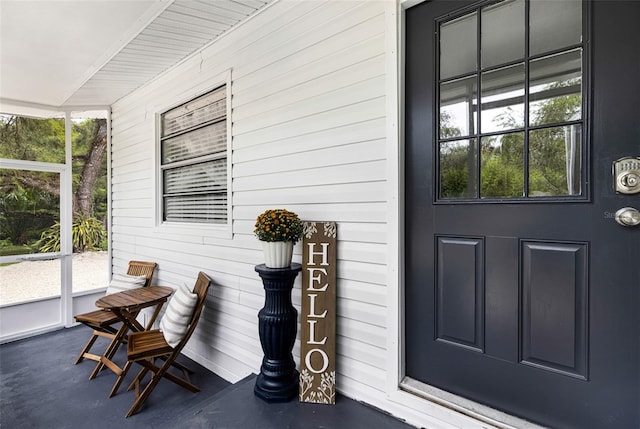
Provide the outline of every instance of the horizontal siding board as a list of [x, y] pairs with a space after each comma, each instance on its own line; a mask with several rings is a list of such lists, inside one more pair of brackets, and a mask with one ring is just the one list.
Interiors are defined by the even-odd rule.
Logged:
[[339, 384], [342, 377], [347, 374], [351, 379], [359, 381], [357, 382], [375, 389], [381, 392], [385, 391], [386, 383], [386, 376], [384, 372], [379, 370], [377, 367], [352, 359], [347, 356], [341, 355], [337, 352], [336, 365], [337, 378], [336, 384]]
[[[147, 153], [146, 159], [149, 159], [150, 152], [148, 152], [152, 147], [153, 130], [149, 128], [138, 127], [137, 129], [132, 128], [130, 132], [125, 131], [123, 134], [114, 133], [112, 137], [112, 160], [115, 164], [119, 164], [122, 159], [122, 164], [126, 165], [126, 159], [139, 152]], [[112, 124], [117, 123], [114, 120]]]
[[244, 51], [254, 49], [258, 44], [270, 39], [274, 35], [286, 30], [291, 23], [318, 8], [324, 6], [322, 2], [312, 1], [304, 2], [282, 2], [274, 7], [263, 10], [257, 18], [244, 23], [241, 31], [232, 32], [226, 37], [219, 39], [207, 49], [201, 51], [201, 58], [205, 61], [217, 58], [226, 60], [236, 55], [233, 59], [237, 62], [243, 62], [248, 60], [239, 56]]
[[122, 158], [117, 162], [112, 161], [111, 175], [114, 176], [129, 174], [133, 171], [150, 177], [153, 173], [153, 167], [147, 155], [146, 157], [138, 153], [125, 158]]
[[[384, 159], [385, 149], [383, 140], [372, 140], [331, 148], [324, 148], [306, 152], [267, 158], [238, 164], [233, 166], [233, 178], [239, 178], [250, 176], [263, 175], [285, 171], [298, 171], [308, 169], [314, 169], [319, 167], [351, 164], [352, 169], [354, 164]], [[285, 182], [294, 184], [297, 182]]]
[[125, 192], [120, 198], [116, 199], [114, 198], [113, 202], [121, 200], [128, 200], [132, 204], [136, 204], [136, 198], [131, 198], [131, 196], [140, 193], [140, 196], [144, 198], [152, 198], [154, 191], [153, 183], [150, 179], [146, 181], [141, 181], [133, 183], [121, 183], [116, 185], [112, 185], [112, 189], [114, 193], [122, 191]]
[[[338, 57], [334, 61], [341, 60], [336, 64], [323, 64], [331, 72], [320, 75], [317, 68], [298, 70], [292, 76], [286, 75], [268, 81], [263, 75], [256, 88], [248, 91], [239, 92], [234, 88], [233, 100], [234, 104], [233, 116], [235, 121], [240, 122], [250, 118], [254, 118], [260, 114], [289, 105], [294, 101], [311, 99], [316, 100], [320, 95], [333, 93], [338, 90], [351, 87], [362, 82], [384, 74], [384, 56], [376, 48], [374, 58], [366, 58], [361, 61], [355, 61], [359, 58], [350, 58], [348, 65], [344, 65], [344, 57]], [[299, 80], [299, 84], [293, 85], [292, 79]], [[282, 86], [280, 91], [275, 91], [274, 86]], [[270, 91], [260, 98], [259, 94], [264, 91]], [[269, 86], [263, 83], [270, 82]]]
[[[349, 24], [344, 20], [344, 13], [354, 7], [353, 3], [347, 2], [337, 2], [330, 9], [320, 3], [308, 2], [299, 2], [289, 16], [289, 21], [285, 22], [281, 19], [272, 21], [273, 26], [269, 26], [261, 38], [252, 40], [250, 49], [237, 50], [238, 75], [239, 78], [275, 62], [281, 61], [297, 52], [304, 50], [304, 48], [317, 43], [319, 39], [325, 38]], [[324, 24], [328, 27], [322, 31], [312, 31], [319, 26]], [[290, 37], [293, 33], [297, 37]], [[343, 17], [342, 24], [339, 18]], [[329, 30], [330, 25], [333, 29]]]
[[146, 159], [134, 157], [135, 158], [125, 158], [121, 160], [123, 162], [112, 162], [111, 173], [113, 177], [121, 176], [125, 177], [134, 173], [138, 175], [137, 177], [151, 177], [154, 170], [150, 159]]
[[225, 350], [224, 354], [230, 354], [236, 358], [243, 357], [242, 361], [252, 367], [259, 369], [260, 364], [260, 360], [257, 356], [255, 346], [247, 348], [243, 344], [238, 342], [238, 339], [225, 333], [226, 330], [218, 326], [212, 326], [208, 324], [201, 326], [199, 325], [193, 335], [193, 340], [189, 342], [190, 348], [200, 354], [207, 353], [215, 353], [219, 350]]
[[[337, 84], [342, 86], [351, 79], [359, 77], [359, 73], [369, 74], [377, 70], [377, 63], [383, 54], [382, 48], [384, 40], [384, 36], [378, 33], [362, 34], [360, 38], [349, 39], [347, 43], [343, 41], [335, 46], [318, 45], [309, 51], [290, 59], [286, 68], [278, 67], [277, 63], [270, 67], [261, 69], [260, 73], [256, 73], [238, 80], [233, 92], [234, 104], [240, 111], [241, 118], [247, 114], [242, 111], [251, 112], [260, 108], [262, 104], [256, 105], [257, 101], [270, 104], [273, 98], [277, 99], [297, 90], [301, 91], [302, 96], [315, 93], [323, 88], [327, 80], [336, 79]], [[269, 85], [264, 84], [269, 81]]]
[[360, 262], [338, 260], [338, 274], [339, 278], [381, 285], [386, 285], [386, 279], [387, 273], [385, 265], [375, 264], [371, 264]]
[[361, 321], [373, 325], [380, 327], [386, 326], [386, 308], [383, 306], [378, 306], [371, 304], [343, 299], [337, 299], [336, 312], [337, 316]]
[[284, 183], [278, 188], [267, 190], [239, 192], [234, 197], [234, 204], [241, 204], [250, 202], [275, 205], [280, 206], [293, 204], [294, 202], [298, 204], [313, 203], [317, 204], [342, 203], [350, 203], [355, 204], [359, 203], [380, 202], [384, 201], [385, 196], [384, 187], [381, 183], [364, 183], [318, 186], [294, 188], [289, 187]]
[[385, 103], [384, 96], [359, 103], [349, 105], [325, 112], [319, 113], [311, 118], [302, 118], [275, 125], [259, 130], [249, 132], [242, 134], [234, 134], [234, 145], [245, 146], [269, 143], [283, 139], [317, 132], [377, 118], [383, 118], [385, 115]]
[[[225, 341], [245, 350], [249, 351], [255, 355], [257, 346], [259, 347], [259, 340], [257, 331], [254, 335], [246, 335], [247, 329], [251, 331], [255, 331], [254, 326], [247, 326], [251, 324], [245, 323], [247, 327], [243, 329], [241, 323], [235, 323], [229, 318], [223, 322], [218, 320], [217, 313], [211, 319], [207, 318], [207, 314], [203, 312], [202, 317], [199, 323], [209, 328], [208, 330], [201, 330], [200, 338], [205, 339], [213, 334]], [[212, 314], [215, 309], [211, 309]]]
[[259, 114], [254, 115], [244, 120], [234, 117], [234, 134], [241, 134], [305, 118], [314, 117], [319, 113], [328, 112], [347, 106], [373, 99], [378, 99], [385, 95], [384, 76], [380, 75], [344, 87], [340, 87], [328, 92], [301, 100], [292, 96], [288, 103], [279, 108], [271, 107]]
[[[338, 3], [330, 8], [320, 8], [307, 20], [300, 20], [291, 24], [285, 32], [280, 32], [269, 38], [261, 41], [263, 45], [258, 54], [241, 62], [236, 69], [238, 78], [243, 78], [252, 73], [259, 73], [261, 69], [278, 62], [288, 61], [290, 57], [294, 57], [310, 50], [315, 46], [320, 45], [330, 46], [338, 50], [340, 46], [339, 40], [343, 44], [353, 38], [357, 40], [360, 34], [370, 35], [380, 31], [385, 27], [382, 14], [372, 17], [368, 16], [361, 18], [363, 22], [354, 23], [352, 16], [347, 13], [341, 13], [353, 7], [353, 2], [335, 2]], [[329, 20], [322, 21], [321, 16], [327, 11], [331, 16]], [[356, 8], [363, 9], [373, 7], [362, 2]], [[336, 8], [345, 8], [342, 12], [338, 12]], [[323, 27], [319, 32], [318, 27]], [[291, 34], [296, 34], [292, 39]]]
[[147, 190], [139, 191], [133, 190], [128, 192], [120, 198], [118, 200], [114, 200], [112, 204], [112, 208], [131, 208], [133, 205], [136, 208], [153, 208], [153, 201]]
[[134, 234], [137, 235], [143, 236], [152, 232], [151, 228], [153, 228], [154, 224], [152, 220], [148, 217], [144, 218], [139, 218], [133, 217], [129, 218], [125, 217], [120, 218], [120, 217], [113, 216], [112, 228], [114, 232], [118, 228], [124, 226], [131, 228], [142, 228]]
[[369, 283], [361, 282], [345, 279], [340, 279], [336, 291], [338, 298], [367, 303], [383, 307], [386, 306], [387, 300], [387, 291], [385, 287], [380, 285], [374, 285]]
[[218, 373], [228, 376], [230, 382], [235, 382], [256, 371], [254, 361], [256, 356], [243, 350], [227, 344], [217, 339], [214, 334], [215, 345], [209, 345], [212, 341], [205, 343], [201, 341], [193, 341], [189, 342], [183, 351], [186, 355], [202, 362], [210, 362], [210, 366], [218, 369]]
[[150, 166], [143, 165], [143, 166], [138, 165], [137, 170], [127, 169], [126, 172], [120, 173], [116, 173], [117, 167], [114, 167], [112, 174], [112, 181], [113, 185], [118, 184], [138, 182], [146, 180], [150, 180], [149, 173]]
[[386, 263], [387, 253], [387, 248], [385, 244], [361, 243], [342, 240], [338, 244], [337, 249], [338, 259], [343, 261], [358, 262], [383, 265]]
[[316, 132], [277, 140], [277, 144], [257, 145], [242, 147], [234, 140], [233, 165], [245, 162], [283, 156], [326, 148], [337, 148], [341, 146], [384, 138], [385, 132], [385, 121], [382, 117], [371, 120], [367, 120], [323, 130]]
[[349, 338], [338, 336], [336, 338], [336, 350], [338, 355], [343, 356], [347, 356], [355, 361], [362, 362], [368, 365], [378, 368], [378, 371], [383, 372], [386, 364], [386, 355], [385, 350], [386, 349]]
[[[320, 167], [304, 169], [304, 174], [299, 170], [275, 173], [268, 173], [258, 176], [254, 175], [249, 177], [239, 178], [235, 178], [233, 184], [234, 191], [239, 192], [253, 190], [267, 189], [280, 186], [283, 183], [294, 183], [298, 186], [330, 185], [348, 183], [354, 183], [372, 181], [381, 181], [385, 179], [385, 162], [381, 160], [375, 161], [324, 167]], [[357, 165], [357, 169], [354, 169], [354, 165]]]
[[343, 222], [339, 226], [339, 232], [341, 240], [347, 242], [370, 243], [387, 244], [387, 225], [380, 223], [365, 223]]
[[364, 342], [368, 344], [377, 345], [386, 344], [387, 332], [385, 328], [363, 322], [358, 320], [343, 318], [336, 325], [336, 329], [337, 335], [348, 338]]
[[[339, 374], [349, 373], [349, 382], [369, 391], [384, 392], [387, 381], [386, 369], [387, 319], [388, 149], [384, 2], [276, 2], [245, 25], [113, 105], [112, 117], [112, 200], [114, 265], [125, 268], [129, 259], [152, 260], [158, 262], [157, 283], [176, 286], [193, 282], [198, 271], [205, 271], [214, 281], [202, 319], [185, 353], [230, 379], [238, 379], [258, 370], [263, 355], [258, 336], [257, 314], [264, 304], [264, 289], [254, 266], [264, 261], [260, 243], [252, 234], [256, 216], [267, 208], [284, 207], [297, 212], [303, 219], [338, 221], [337, 316]], [[222, 239], [206, 229], [155, 226], [155, 116], [160, 112], [196, 96], [221, 83], [228, 69], [232, 74], [232, 237]], [[183, 41], [193, 40], [193, 34], [147, 33], [136, 42], [156, 55], [173, 55]], [[138, 54], [136, 47], [102, 77], [105, 83], [140, 67], [128, 61]], [[194, 19], [216, 21], [216, 7], [235, 6], [236, 2], [208, 2], [206, 12]], [[296, 278], [292, 295], [295, 308], [300, 309], [301, 278]], [[189, 6], [176, 5], [175, 14], [190, 15]], [[294, 261], [302, 261], [301, 243], [294, 247]], [[300, 338], [294, 345], [294, 355], [299, 362]], [[155, 44], [155, 37], [164, 37], [167, 44]]]
[[149, 214], [153, 212], [151, 208], [130, 208], [122, 209], [114, 208], [112, 211], [112, 216], [116, 217], [139, 218], [149, 218]]
[[[356, 205], [347, 202], [345, 203], [317, 204], [313, 203], [309, 204], [297, 204], [292, 203], [287, 205], [290, 210], [294, 211], [306, 219], [332, 220], [339, 222], [365, 222], [384, 223], [387, 217], [387, 205], [383, 202], [364, 203]], [[241, 205], [234, 200], [234, 216], [244, 219], [252, 218], [253, 219], [260, 213], [269, 208], [273, 208], [276, 203], [269, 203], [256, 206], [252, 204]]]
[[122, 186], [117, 190], [119, 194], [119, 198], [113, 201], [113, 206], [117, 203], [135, 204], [139, 204], [141, 200], [148, 200], [148, 204], [151, 205], [153, 204], [152, 196], [154, 191], [152, 187], [147, 188], [138, 186], [134, 187]]

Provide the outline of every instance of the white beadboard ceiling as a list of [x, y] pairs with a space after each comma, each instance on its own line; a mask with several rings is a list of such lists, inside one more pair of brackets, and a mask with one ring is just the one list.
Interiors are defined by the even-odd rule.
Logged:
[[108, 106], [178, 63], [253, 15], [273, 0], [0, 0], [0, 113], [29, 114], [40, 116], [57, 116], [60, 110], [86, 109]]

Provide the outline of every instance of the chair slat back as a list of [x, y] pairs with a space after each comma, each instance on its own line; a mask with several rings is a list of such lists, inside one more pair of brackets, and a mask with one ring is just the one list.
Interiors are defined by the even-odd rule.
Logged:
[[207, 275], [202, 272], [199, 272], [193, 291], [198, 296], [197, 301], [187, 330], [179, 344], [174, 348], [174, 352], [173, 354], [177, 356], [181, 349], [185, 346], [196, 327], [197, 324], [205, 303], [208, 291], [212, 281]]
[[155, 269], [157, 264], [153, 262], [137, 261], [130, 261], [127, 272], [128, 275], [139, 276], [146, 275], [146, 281], [144, 287], [150, 286]]

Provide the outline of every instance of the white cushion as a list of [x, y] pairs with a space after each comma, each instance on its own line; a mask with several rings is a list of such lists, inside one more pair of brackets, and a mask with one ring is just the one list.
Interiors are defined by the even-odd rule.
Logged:
[[169, 302], [165, 313], [160, 322], [160, 328], [167, 343], [172, 347], [177, 346], [183, 337], [187, 330], [198, 298], [196, 294], [192, 293], [191, 289], [185, 284], [178, 288]]
[[112, 279], [106, 291], [107, 295], [128, 290], [139, 288], [144, 286], [146, 282], [146, 276], [135, 276], [124, 274], [114, 274]]

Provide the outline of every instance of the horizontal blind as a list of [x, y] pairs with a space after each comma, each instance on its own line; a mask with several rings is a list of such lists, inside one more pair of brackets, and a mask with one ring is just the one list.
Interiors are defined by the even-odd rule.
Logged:
[[227, 194], [228, 190], [227, 159], [227, 150], [226, 85], [168, 111], [161, 115], [161, 157], [163, 208], [163, 217], [164, 221], [195, 223], [207, 223], [222, 224], [227, 223]]
[[162, 150], [163, 164], [190, 159], [213, 153], [221, 153], [226, 151], [227, 145], [227, 127], [226, 120], [201, 128], [197, 129], [189, 133], [179, 135], [175, 137], [167, 139], [162, 142]]
[[168, 169], [164, 171], [164, 195], [170, 195], [192, 193], [201, 193], [215, 191], [226, 191], [227, 172], [225, 159], [211, 161], [172, 169]]
[[226, 117], [226, 86], [224, 86], [168, 111], [163, 114], [162, 125], [162, 137], [164, 137], [187, 130], [202, 124]]
[[227, 212], [226, 208], [227, 202], [227, 198], [226, 193], [221, 195], [207, 195], [195, 197], [196, 196], [182, 196], [168, 197], [164, 199], [165, 220], [170, 221], [199, 223], [227, 223]]

